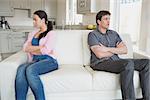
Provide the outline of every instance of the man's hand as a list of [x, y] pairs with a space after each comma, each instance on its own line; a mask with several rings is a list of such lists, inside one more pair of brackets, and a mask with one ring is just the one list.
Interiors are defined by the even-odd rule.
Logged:
[[112, 47], [109, 48], [109, 52], [116, 54], [127, 54], [127, 49], [126, 45], [122, 42], [116, 44], [116, 48]]
[[101, 51], [104, 52], [109, 52], [109, 48], [100, 43], [99, 43]]
[[99, 58], [108, 57], [110, 57], [114, 55], [113, 53], [109, 52], [109, 48], [101, 44], [97, 45], [91, 46], [91, 49], [94, 54]]
[[116, 47], [118, 48], [122, 46], [121, 44], [120, 46], [120, 42], [117, 42]]

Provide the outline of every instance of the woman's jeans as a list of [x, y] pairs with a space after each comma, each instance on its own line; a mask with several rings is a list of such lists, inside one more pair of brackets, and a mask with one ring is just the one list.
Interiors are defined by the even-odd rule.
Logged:
[[28, 63], [27, 63], [20, 65], [17, 71], [15, 82], [15, 94], [16, 100], [26, 100], [27, 93], [28, 91], [28, 87], [30, 87], [34, 95], [35, 99], [36, 100], [45, 100], [45, 96], [42, 82], [41, 81], [39, 75], [47, 73], [55, 70], [58, 69], [58, 64], [56, 60], [51, 57], [47, 58], [49, 59], [39, 60], [41, 61], [35, 61]]

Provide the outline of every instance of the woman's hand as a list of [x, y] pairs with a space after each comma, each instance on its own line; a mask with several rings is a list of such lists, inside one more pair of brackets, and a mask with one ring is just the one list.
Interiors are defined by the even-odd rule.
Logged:
[[32, 53], [35, 52], [39, 50], [40, 51], [44, 46], [45, 45], [39, 46], [34, 46], [30, 43], [26, 46], [25, 51], [26, 52]]
[[37, 55], [41, 54], [41, 49], [44, 48], [44, 45], [40, 46], [39, 47], [38, 45], [39, 49], [31, 52], [29, 52], [35, 55]]
[[31, 52], [31, 54], [36, 55], [40, 55], [42, 53], [40, 52], [42, 51], [39, 50]]

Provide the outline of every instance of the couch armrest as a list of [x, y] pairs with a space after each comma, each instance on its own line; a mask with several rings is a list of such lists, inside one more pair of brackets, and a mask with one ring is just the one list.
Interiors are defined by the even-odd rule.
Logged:
[[24, 52], [24, 51], [20, 51], [7, 58], [1, 62], [0, 61], [0, 65], [1, 63], [4, 64], [9, 64], [7, 63], [11, 64], [14, 64], [19, 65], [23, 63], [27, 62], [27, 53]]
[[[1, 100], [15, 100], [15, 95], [14, 87], [16, 72], [19, 65], [26, 62], [27, 60], [27, 54], [25, 52], [21, 51], [9, 57], [1, 62], [0, 63], [0, 90]], [[14, 98], [10, 98], [10, 97], [14, 97]]]
[[150, 59], [150, 55], [147, 54], [147, 53], [140, 50], [136, 50], [138, 51], [134, 51], [133, 54], [133, 58], [138, 59], [144, 59], [145, 58]]

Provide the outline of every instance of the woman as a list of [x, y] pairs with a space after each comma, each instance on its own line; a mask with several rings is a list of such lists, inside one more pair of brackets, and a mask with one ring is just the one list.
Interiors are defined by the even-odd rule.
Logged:
[[16, 100], [26, 100], [28, 89], [30, 87], [34, 95], [35, 99], [36, 100], [45, 100], [45, 96], [42, 82], [41, 81], [39, 75], [47, 73], [55, 70], [58, 69], [58, 64], [56, 59], [54, 55], [54, 33], [50, 30], [52, 30], [52, 24], [48, 21], [47, 16], [47, 15], [44, 11], [40, 10], [34, 12], [33, 19], [34, 28], [35, 26], [36, 28], [37, 29], [28, 35], [28, 39], [25, 43], [23, 49], [24, 51], [28, 53], [29, 59], [30, 60], [26, 63], [19, 66], [17, 72], [15, 82], [15, 92]]

